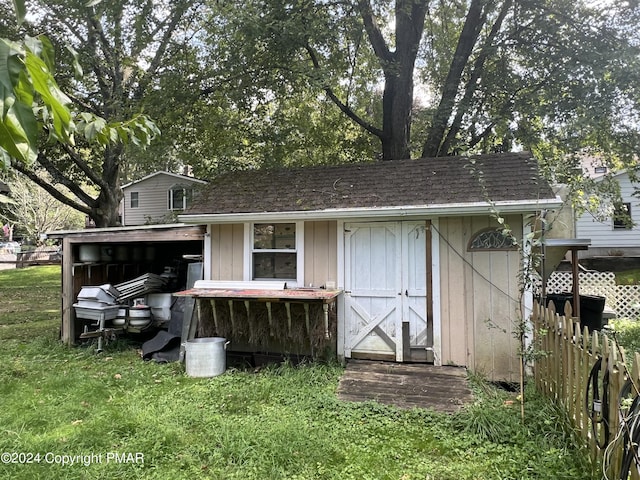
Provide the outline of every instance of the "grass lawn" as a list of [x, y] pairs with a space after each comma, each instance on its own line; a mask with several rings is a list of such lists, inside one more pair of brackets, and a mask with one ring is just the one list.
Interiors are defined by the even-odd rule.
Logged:
[[622, 285], [635, 285], [640, 284], [640, 269], [634, 269], [632, 270], [628, 270], [620, 272], [616, 272], [616, 283]]
[[453, 416], [418, 409], [406, 411], [369, 402], [361, 404], [338, 401], [335, 391], [343, 368], [339, 365], [272, 366], [258, 372], [233, 370], [212, 379], [186, 378], [182, 364], [143, 363], [135, 346], [124, 341], [112, 343], [98, 356], [91, 347], [64, 347], [58, 340], [60, 297], [60, 274], [58, 266], [41, 266], [18, 270], [0, 270], [0, 406], [0, 479], [29, 479], [332, 479], [459, 480], [470, 479], [597, 479], [585, 453], [568, 429], [558, 408], [531, 393], [524, 425], [520, 422], [518, 406], [512, 395], [476, 380], [478, 402], [465, 411]]

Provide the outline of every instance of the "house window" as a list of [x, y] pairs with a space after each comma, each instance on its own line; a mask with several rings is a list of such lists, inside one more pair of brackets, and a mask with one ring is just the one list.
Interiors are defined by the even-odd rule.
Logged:
[[513, 237], [509, 235], [505, 235], [502, 229], [490, 228], [477, 232], [471, 239], [468, 246], [468, 251], [510, 250], [514, 250], [517, 246]]
[[600, 173], [602, 174], [607, 173], [607, 167], [605, 166], [596, 166], [594, 169], [594, 173]]
[[613, 219], [613, 229], [632, 229], [631, 212], [631, 203], [622, 203], [615, 206], [614, 214]]
[[252, 280], [265, 280], [274, 279], [296, 281], [297, 277], [298, 250], [296, 240], [296, 223], [257, 223], [252, 226]]
[[138, 208], [139, 206], [139, 192], [131, 192], [130, 201], [130, 207], [133, 208]]
[[168, 193], [169, 195], [169, 210], [184, 210], [188, 208], [191, 204], [193, 196], [193, 192], [191, 188], [186, 188], [182, 186], [179, 185], [171, 187]]

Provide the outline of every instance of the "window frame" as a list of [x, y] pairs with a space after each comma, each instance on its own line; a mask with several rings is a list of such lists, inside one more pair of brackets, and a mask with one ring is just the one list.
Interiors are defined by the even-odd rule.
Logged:
[[615, 208], [614, 213], [612, 217], [612, 226], [613, 230], [631, 230], [633, 227], [631, 204], [630, 202], [621, 202], [620, 206], [626, 209], [625, 215], [629, 215], [628, 216], [632, 224], [628, 224], [625, 222], [616, 218], [619, 214], [618, 213], [618, 208]]
[[[139, 199], [140, 196], [138, 191], [132, 191], [130, 194], [130, 208], [139, 208], [140, 202], [139, 203], [140, 197]], [[135, 203], [134, 200], [134, 196], [135, 198]]]
[[[262, 221], [248, 222], [244, 223], [244, 268], [243, 276], [245, 281], [284, 281], [288, 287], [295, 287], [304, 286], [304, 221], [284, 221]], [[262, 278], [254, 278], [254, 253], [267, 253], [265, 252], [280, 253], [278, 252], [296, 254], [296, 278], [286, 279]], [[254, 226], [263, 224], [295, 224], [295, 249], [258, 249], [254, 248]]]
[[[183, 211], [187, 209], [191, 204], [193, 200], [193, 188], [186, 186], [177, 184], [170, 187], [168, 191], [168, 211]], [[182, 206], [176, 206], [176, 192], [181, 192], [181, 202]]]
[[[512, 238], [504, 235], [501, 233], [502, 227], [488, 227], [477, 231], [471, 237], [468, 242], [467, 247], [467, 252], [487, 252], [510, 251], [517, 250], [517, 245]], [[499, 235], [503, 237], [504, 245], [496, 246], [491, 245], [482, 247], [473, 245], [481, 236], [486, 236], [488, 235], [495, 236]], [[511, 241], [511, 245], [506, 245], [506, 241]]]

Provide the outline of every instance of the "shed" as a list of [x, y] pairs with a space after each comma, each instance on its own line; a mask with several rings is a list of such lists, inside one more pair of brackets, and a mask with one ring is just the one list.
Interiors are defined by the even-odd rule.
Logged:
[[501, 233], [493, 212], [499, 212], [519, 238], [530, 231], [528, 216], [559, 207], [562, 203], [539, 173], [536, 159], [528, 152], [462, 157], [433, 158], [274, 170], [236, 172], [212, 180], [193, 207], [178, 217], [181, 222], [207, 225], [207, 236], [204, 247], [204, 279], [212, 281], [285, 281], [288, 288], [338, 290], [335, 341], [338, 357], [467, 366], [497, 380], [515, 380], [518, 374], [517, 345], [512, 334], [514, 316], [526, 313], [519, 299], [518, 275], [521, 270], [521, 256]]
[[134, 279], [143, 274], [150, 273], [160, 275], [170, 266], [176, 274], [176, 283], [184, 288], [188, 265], [202, 259], [205, 226], [198, 225], [170, 224], [127, 227], [96, 228], [71, 231], [60, 231], [48, 233], [47, 237], [62, 241], [62, 310], [61, 337], [66, 344], [74, 344], [78, 339], [86, 322], [76, 318], [73, 306], [83, 286], [115, 285]]

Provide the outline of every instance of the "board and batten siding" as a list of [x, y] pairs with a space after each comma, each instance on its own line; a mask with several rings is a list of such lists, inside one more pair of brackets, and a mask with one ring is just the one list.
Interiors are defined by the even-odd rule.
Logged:
[[635, 225], [632, 229], [618, 228], [614, 229], [613, 224], [613, 218], [608, 218], [603, 220], [599, 220], [589, 213], [582, 214], [576, 221], [576, 236], [579, 238], [586, 238], [591, 240], [591, 245], [590, 250], [599, 249], [604, 249], [599, 253], [606, 254], [606, 249], [638, 248], [640, 245], [640, 203], [637, 198], [633, 196], [636, 188], [630, 180], [628, 173], [621, 173], [615, 177], [620, 186], [620, 191], [623, 202], [631, 204], [631, 218]]
[[[191, 180], [187, 177], [181, 178], [175, 175], [169, 175], [161, 172], [127, 186], [123, 187], [123, 201], [121, 210], [123, 225], [129, 226], [142, 225], [150, 223], [162, 221], [170, 213], [168, 199], [168, 192], [170, 188], [178, 184], [186, 185], [192, 183], [194, 191], [203, 183], [195, 180]], [[138, 207], [131, 208], [131, 192], [138, 192]], [[183, 212], [180, 209], [177, 213]]]
[[315, 287], [325, 286], [327, 281], [334, 282], [337, 286], [337, 221], [315, 221], [313, 222], [305, 222], [305, 231], [304, 235], [305, 245], [304, 250], [305, 254], [304, 261], [304, 280], [306, 286], [311, 285]]
[[210, 235], [209, 239], [211, 252], [210, 259], [210, 280], [236, 281], [240, 281], [244, 280], [243, 276], [244, 264], [244, 224], [215, 224], [210, 226]]
[[[324, 286], [327, 281], [337, 281], [337, 221], [317, 221], [304, 223], [304, 285]], [[210, 228], [210, 246], [211, 252], [210, 279], [231, 281], [242, 280], [251, 280], [243, 277], [244, 273], [245, 251], [244, 245], [245, 229], [251, 227], [244, 224], [212, 224]]]
[[[521, 257], [517, 251], [486, 251], [468, 252], [468, 243], [476, 232], [498, 225], [488, 217], [452, 217], [439, 219], [438, 234], [439, 235], [442, 363], [466, 366], [485, 375], [489, 378], [510, 381], [518, 378], [517, 344], [512, 335], [519, 308], [518, 276], [521, 266]], [[507, 217], [507, 222], [515, 232], [522, 232], [522, 218], [518, 216]]]

